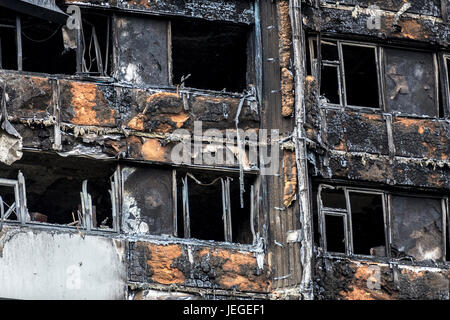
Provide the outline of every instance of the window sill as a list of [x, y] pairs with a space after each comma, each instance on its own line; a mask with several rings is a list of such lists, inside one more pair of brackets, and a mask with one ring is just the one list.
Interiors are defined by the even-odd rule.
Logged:
[[325, 103], [320, 105], [320, 108], [332, 110], [347, 111], [361, 112], [369, 114], [375, 114], [382, 115], [389, 114], [396, 117], [401, 117], [415, 119], [425, 119], [443, 121], [448, 121], [450, 117], [436, 117], [424, 115], [420, 115], [404, 113], [400, 112], [388, 112], [384, 111], [379, 108], [374, 108], [362, 106], [345, 106], [334, 104]]
[[331, 253], [321, 251], [315, 256], [318, 258], [322, 258], [334, 260], [343, 260], [358, 263], [374, 264], [372, 263], [380, 264], [397, 265], [403, 267], [431, 268], [436, 268], [444, 270], [450, 270], [450, 262], [448, 261], [433, 262], [429, 261], [412, 261], [406, 258], [399, 259], [395, 259], [384, 257], [380, 257], [360, 255], [349, 255], [337, 253]]

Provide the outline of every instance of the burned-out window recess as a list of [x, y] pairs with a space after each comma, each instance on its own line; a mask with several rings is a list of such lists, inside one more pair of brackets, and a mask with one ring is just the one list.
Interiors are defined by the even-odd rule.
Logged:
[[[309, 54], [312, 71], [313, 74], [320, 74], [320, 91], [322, 103], [333, 105], [377, 108], [381, 108], [382, 102], [380, 94], [380, 76], [378, 71], [379, 67], [379, 49], [374, 45], [362, 43], [321, 38], [319, 47], [317, 38], [309, 38]], [[320, 71], [316, 70], [320, 65]]]
[[98, 77], [108, 77], [111, 73], [111, 65], [110, 61], [112, 52], [111, 47], [111, 17], [109, 15], [94, 11], [87, 11], [85, 10], [80, 12], [81, 18], [80, 29], [75, 29], [71, 30], [68, 28], [64, 28], [65, 36], [65, 44], [67, 48], [75, 49], [78, 55], [77, 62], [77, 74]]
[[169, 50], [170, 54], [171, 84], [191, 88], [241, 93], [254, 83], [254, 58], [253, 33], [251, 27], [242, 25], [220, 22], [212, 22], [193, 19], [175, 19], [170, 22], [171, 45]]
[[92, 197], [88, 190], [88, 180], [84, 180], [80, 194], [81, 203], [80, 208], [77, 212], [78, 220], [74, 221], [74, 224], [83, 228], [88, 232], [92, 230], [113, 231], [119, 232], [118, 217], [118, 204], [120, 200], [118, 190], [118, 176], [121, 169], [118, 169], [111, 179], [111, 189], [109, 191], [112, 207], [111, 214], [106, 214], [97, 210], [97, 206], [93, 205]]
[[110, 58], [112, 51], [110, 47], [111, 29], [111, 20], [108, 15], [87, 11], [80, 13], [81, 21], [79, 27], [69, 27], [69, 23], [50, 20], [44, 16], [34, 15], [13, 10], [1, 8], [0, 15], [0, 69], [24, 71], [37, 73], [71, 75], [78, 74], [83, 76], [102, 77], [109, 77], [111, 69]]
[[322, 185], [319, 188], [318, 204], [322, 246], [327, 252], [350, 255], [373, 256], [386, 256], [386, 248], [387, 238], [385, 232], [385, 226], [386, 220], [384, 208], [385, 198], [384, 194], [381, 192], [363, 189], [336, 188], [331, 186]]
[[176, 171], [177, 190], [177, 230], [176, 235], [181, 238], [205, 240], [244, 244], [254, 244], [256, 240], [254, 228], [255, 210], [255, 194], [253, 182], [251, 177], [245, 177], [245, 185], [244, 202], [242, 207], [240, 201], [240, 193], [239, 176], [227, 173], [222, 174], [216, 173], [193, 172]]
[[[22, 159], [14, 163], [10, 166], [0, 165], [0, 176], [13, 181], [18, 171], [22, 172], [18, 177], [18, 191], [22, 198], [21, 202], [14, 201], [12, 188], [6, 188], [6, 195], [0, 194], [9, 207], [14, 202], [24, 205], [18, 206], [24, 210], [24, 216], [15, 220], [23, 223], [54, 228], [77, 228], [81, 230], [102, 231], [118, 231], [119, 196], [120, 192], [114, 163], [77, 158], [62, 158], [51, 154], [30, 152], [24, 152]], [[9, 210], [5, 207], [5, 213]]]
[[[427, 117], [444, 117], [446, 103], [442, 103], [443, 95], [447, 95], [447, 89], [442, 87], [448, 80], [443, 77], [439, 78], [439, 69], [446, 73], [445, 67], [448, 61], [438, 63], [438, 55], [434, 52], [407, 48], [383, 46], [360, 42], [317, 37], [309, 37], [309, 47], [308, 54], [311, 66], [310, 72], [320, 79], [321, 105], [344, 107], [367, 107], [390, 113]], [[439, 83], [441, 81], [441, 93]]]
[[75, 74], [76, 51], [66, 50], [64, 46], [63, 37], [62, 24], [41, 18], [37, 16], [30, 15], [7, 9], [1, 8], [0, 13], [0, 65], [1, 69], [54, 74]]
[[436, 263], [448, 260], [448, 199], [440, 197], [419, 195], [409, 195], [390, 193], [379, 190], [364, 189], [341, 186], [320, 185], [318, 190], [317, 203], [319, 240], [319, 244], [327, 254], [343, 255], [366, 258], [377, 258], [416, 263], [429, 262]]

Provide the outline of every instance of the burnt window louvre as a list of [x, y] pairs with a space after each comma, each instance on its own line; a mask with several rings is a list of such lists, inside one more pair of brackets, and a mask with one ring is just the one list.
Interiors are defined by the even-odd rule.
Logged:
[[[318, 226], [314, 231], [320, 233], [319, 244], [327, 253], [352, 255], [364, 257], [385, 257], [398, 261], [404, 260], [414, 262], [439, 262], [448, 261], [449, 240], [448, 211], [448, 199], [444, 197], [417, 195], [407, 195], [390, 193], [377, 190], [325, 185], [321, 184], [316, 195], [318, 205], [314, 210], [318, 216], [317, 220]], [[346, 206], [343, 206], [344, 194]]]
[[247, 55], [249, 55], [248, 43], [250, 39], [250, 30], [248, 26], [218, 22], [210, 22], [195, 20], [176, 19], [171, 21], [171, 30], [172, 44], [171, 49], [173, 78], [173, 84], [193, 88], [232, 92], [243, 92], [252, 79], [247, 79], [248, 60]]
[[241, 208], [239, 199], [240, 193], [239, 182], [239, 178], [228, 173], [218, 174], [198, 172], [194, 174], [189, 172], [177, 171], [177, 193], [178, 197], [177, 206], [177, 226], [178, 232], [177, 236], [183, 238], [192, 238], [202, 240], [217, 241], [233, 243], [252, 244], [254, 240], [251, 231], [251, 219], [253, 207], [252, 203], [253, 195], [250, 178], [245, 179], [246, 191], [244, 195], [244, 208]]

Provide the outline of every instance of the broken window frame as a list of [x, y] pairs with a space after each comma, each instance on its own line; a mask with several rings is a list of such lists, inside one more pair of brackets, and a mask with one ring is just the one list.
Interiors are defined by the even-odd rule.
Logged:
[[[393, 236], [392, 222], [393, 220], [392, 196], [405, 196], [418, 198], [437, 199], [441, 200], [442, 226], [442, 238], [441, 243], [443, 252], [442, 256], [442, 260], [437, 261], [437, 263], [446, 264], [450, 263], [447, 259], [446, 254], [447, 237], [450, 232], [450, 226], [446, 221], [450, 221], [449, 200], [448, 196], [427, 195], [421, 194], [394, 192], [389, 192], [378, 189], [360, 188], [337, 185], [321, 184], [318, 187], [317, 200], [319, 232], [320, 236], [320, 245], [325, 254], [333, 256], [348, 256], [361, 259], [370, 260], [379, 260], [388, 261], [392, 260], [391, 248]], [[382, 195], [383, 214], [385, 231], [385, 249], [386, 255], [382, 257], [369, 255], [355, 254], [353, 247], [353, 234], [350, 201], [349, 195], [351, 192]], [[327, 250], [325, 215], [344, 216], [345, 230], [345, 253], [331, 252]], [[343, 190], [346, 203], [346, 209], [324, 207], [321, 195], [323, 189], [338, 190]], [[424, 262], [414, 260], [414, 263], [419, 264]]]
[[[338, 66], [339, 76], [338, 82], [340, 99], [340, 104], [330, 103], [325, 104], [329, 107], [346, 108], [378, 110], [381, 112], [386, 112], [386, 99], [385, 95], [386, 85], [386, 76], [383, 64], [385, 57], [384, 48], [396, 48], [398, 49], [429, 53], [433, 55], [435, 80], [436, 85], [434, 89], [436, 97], [437, 116], [432, 118], [441, 118], [450, 116], [450, 91], [447, 79], [443, 82], [440, 77], [445, 71], [449, 72], [446, 67], [445, 60], [450, 58], [450, 54], [443, 54], [441, 59], [437, 52], [432, 52], [415, 48], [412, 49], [398, 46], [385, 46], [368, 42], [345, 40], [329, 37], [321, 37], [320, 34], [308, 36], [310, 64], [312, 74], [320, 77], [322, 66]], [[379, 103], [378, 108], [367, 106], [362, 106], [348, 105], [347, 100], [344, 60], [342, 50], [342, 45], [346, 45], [363, 47], [374, 48], [375, 52], [375, 61], [377, 69], [377, 78]], [[339, 57], [339, 61], [334, 61], [322, 60], [321, 55], [321, 43], [329, 41], [336, 43]], [[444, 103], [444, 114], [440, 114], [439, 109], [440, 102], [439, 91], [439, 84], [445, 83], [447, 88], [444, 92], [447, 96], [446, 103]], [[395, 111], [403, 115], [409, 115], [409, 113]]]
[[[177, 201], [178, 199], [177, 172], [184, 173], [184, 177], [181, 177], [182, 183], [182, 197], [183, 215], [184, 239], [195, 239], [191, 237], [189, 202], [189, 197], [188, 178], [193, 179], [194, 181], [198, 180], [190, 173], [173, 169], [173, 191], [174, 211], [173, 215], [174, 227], [174, 236], [178, 238], [178, 214]], [[218, 178], [221, 182], [222, 188], [222, 202], [223, 216], [222, 214], [224, 233], [224, 242], [230, 244], [247, 245], [245, 244], [237, 243], [232, 241], [233, 237], [232, 230], [232, 218], [230, 194], [230, 181], [232, 178], [226, 176]], [[250, 231], [252, 235], [252, 245], [256, 244], [258, 239], [254, 229], [256, 213], [258, 209], [257, 202], [257, 197], [255, 197], [255, 186], [258, 181], [254, 181], [250, 186], [250, 190], [249, 194], [250, 198]], [[196, 240], [209, 242], [213, 240], [197, 239]]]
[[[318, 197], [319, 219], [319, 231], [321, 235], [321, 245], [325, 252], [340, 255], [343, 253], [328, 252], [326, 248], [327, 248], [326, 230], [325, 215], [336, 215], [344, 217], [345, 245], [345, 255], [368, 258], [366, 257], [374, 257], [369, 255], [355, 254], [354, 251], [352, 217], [350, 202], [350, 192], [377, 195], [381, 195], [383, 204], [383, 216], [385, 228], [388, 222], [386, 209], [386, 201], [384, 191], [373, 189], [358, 188], [339, 186], [334, 186], [322, 184], [319, 187]], [[346, 209], [325, 207], [323, 204], [321, 197], [321, 193], [323, 189], [339, 190], [339, 189], [343, 190], [346, 203]], [[388, 246], [389, 240], [387, 236], [387, 232], [385, 232], [385, 247], [388, 252]]]
[[[112, 31], [112, 16], [106, 14], [107, 20], [107, 33], [106, 38], [107, 40], [105, 57], [103, 57], [99, 46], [97, 34], [95, 30], [95, 26], [83, 19], [83, 12], [89, 12], [84, 9], [81, 13], [81, 17], [80, 28], [74, 31], [76, 39], [77, 48], [76, 49], [76, 71], [75, 75], [102, 78], [112, 78], [108, 74], [108, 68], [111, 60], [109, 57], [112, 52], [112, 45], [111, 41]], [[16, 21], [15, 25], [0, 25], [0, 28], [15, 28], [17, 69], [14, 71], [24, 72], [23, 68], [22, 33], [21, 13], [16, 13]], [[86, 49], [89, 50], [89, 45], [86, 44], [86, 40], [83, 34], [83, 22], [91, 27], [91, 37], [93, 37], [94, 49], [96, 60], [101, 63], [96, 63], [97, 67], [97, 72], [92, 72], [86, 68], [87, 64], [84, 58], [84, 53]], [[1, 50], [0, 51], [0, 71], [2, 69]], [[41, 74], [41, 72], [27, 71], [27, 73], [32, 73]], [[6, 45], [0, 40], [0, 50], [2, 45]]]
[[[337, 107], [366, 108], [384, 110], [381, 92], [382, 92], [382, 82], [380, 70], [381, 54], [380, 47], [374, 44], [364, 42], [360, 42], [348, 40], [343, 40], [326, 37], [318, 39], [320, 37], [309, 37], [310, 61], [312, 73], [319, 75], [323, 66], [332, 67], [336, 67], [338, 71], [338, 78], [339, 96], [340, 104], [331, 103], [327, 103], [327, 105]], [[342, 45], [370, 48], [374, 49], [375, 57], [375, 62], [377, 69], [377, 80], [379, 95], [378, 107], [363, 106], [349, 105], [347, 101], [347, 94], [345, 76], [345, 68]], [[328, 41], [336, 43], [338, 56], [339, 60], [332, 61], [328, 60], [322, 60], [320, 52], [321, 48], [320, 44]], [[320, 62], [317, 60], [320, 56]], [[318, 57], [317, 58], [315, 53], [317, 53]]]
[[19, 171], [17, 180], [6, 179], [0, 178], [0, 186], [10, 187], [14, 188], [15, 200], [15, 208], [17, 220], [7, 220], [3, 216], [9, 212], [4, 210], [3, 201], [0, 205], [0, 225], [7, 223], [27, 225], [40, 226], [55, 228], [62, 228], [82, 230], [89, 232], [94, 231], [118, 233], [120, 229], [119, 224], [119, 217], [120, 211], [118, 210], [120, 202], [120, 189], [119, 185], [120, 173], [120, 167], [118, 166], [116, 171], [110, 179], [111, 183], [111, 189], [109, 192], [111, 196], [112, 206], [112, 210], [113, 228], [107, 228], [94, 227], [92, 216], [92, 200], [90, 195], [87, 190], [88, 179], [84, 181], [80, 195], [81, 212], [77, 211], [77, 220], [69, 224], [59, 224], [34, 221], [30, 220], [27, 207], [26, 188], [25, 178], [21, 172]]
[[[106, 52], [104, 58], [102, 55], [95, 26], [83, 18], [83, 14], [95, 14], [99, 15], [101, 13], [95, 12], [90, 12], [84, 8], [80, 12], [81, 21], [79, 21], [80, 28], [75, 30], [77, 47], [76, 52], [77, 57], [76, 60], [76, 75], [103, 78], [112, 78], [107, 72], [111, 62], [110, 55], [113, 51], [111, 38], [113, 34], [113, 16], [110, 14], [101, 14], [107, 18]], [[88, 25], [91, 29], [91, 39], [89, 42], [93, 41], [96, 59], [97, 71], [88, 70], [85, 58], [85, 51], [90, 49], [90, 45], [87, 45], [86, 38], [84, 34], [84, 24]]]
[[[9, 187], [13, 188], [14, 190], [15, 201], [5, 213], [5, 210], [3, 201], [0, 194], [0, 207], [1, 215], [0, 217], [2, 226], [4, 222], [13, 223], [18, 223], [25, 224], [27, 219], [26, 196], [25, 181], [21, 172], [19, 170], [18, 179], [16, 180], [6, 179], [0, 178], [0, 186]], [[7, 215], [9, 216], [14, 210], [16, 215], [17, 220], [5, 220], [9, 217], [4, 217]]]

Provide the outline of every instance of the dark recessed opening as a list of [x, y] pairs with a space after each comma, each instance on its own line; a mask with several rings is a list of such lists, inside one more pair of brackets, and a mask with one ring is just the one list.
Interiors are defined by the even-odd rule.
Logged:
[[66, 50], [64, 46], [62, 31], [62, 25], [39, 19], [34, 17], [21, 15], [22, 33], [23, 71], [57, 74], [71, 74], [75, 73], [76, 67], [76, 55], [75, 50]]
[[341, 189], [332, 189], [324, 188], [321, 192], [321, 198], [323, 207], [334, 208], [342, 209], [346, 209], [346, 201], [344, 191]]
[[336, 42], [328, 41], [322, 41], [321, 44], [321, 59], [324, 60], [331, 61], [335, 61], [339, 62], [339, 57], [337, 44]]
[[342, 46], [346, 88], [347, 105], [358, 106], [363, 106], [375, 108], [379, 108], [379, 100], [378, 83], [376, 59], [376, 52], [374, 48], [343, 44]]
[[338, 66], [322, 65], [321, 78], [320, 90], [320, 94], [326, 98], [327, 102], [335, 104], [340, 104], [339, 80]]
[[240, 202], [240, 194], [239, 179], [236, 175], [231, 183], [230, 188], [231, 211], [232, 231], [232, 241], [236, 243], [247, 244], [252, 244], [253, 238], [251, 233], [250, 218], [250, 210], [251, 200], [250, 193], [252, 181], [251, 177], [244, 177], [245, 191], [243, 195], [244, 205], [241, 209]]
[[16, 28], [15, 30], [16, 22], [16, 16], [15, 12], [5, 8], [1, 8], [0, 13], [0, 69], [13, 70], [17, 70], [17, 62], [16, 39]]
[[[101, 75], [100, 73], [101, 69], [105, 75], [109, 75], [111, 70], [110, 56], [112, 52], [110, 39], [111, 35], [111, 31], [108, 28], [110, 24], [109, 16], [94, 12], [82, 12], [83, 26], [83, 32], [85, 45], [84, 56], [86, 68], [86, 72], [95, 75]], [[99, 54], [102, 60], [97, 59], [95, 46], [94, 35], [96, 35], [99, 47]]]
[[93, 208], [95, 212], [94, 227], [112, 228], [112, 208], [109, 190], [111, 189], [110, 178], [115, 169], [115, 165], [108, 163], [79, 158], [63, 158], [46, 154], [24, 153], [23, 158], [10, 166], [0, 166], [0, 178], [16, 179], [19, 170], [23, 173], [26, 185], [27, 206], [31, 219], [37, 222], [44, 222], [56, 224], [69, 224], [73, 222], [72, 212], [77, 217], [77, 212], [81, 207], [80, 193], [82, 189], [83, 180], [88, 180], [88, 192], [91, 196]]
[[248, 52], [247, 47], [250, 31], [249, 27], [224, 23], [180, 19], [171, 22], [172, 38], [173, 80], [174, 84], [180, 84], [183, 76], [191, 75], [185, 82], [186, 87], [221, 91], [224, 89], [229, 92], [241, 92], [247, 88], [247, 58]]
[[378, 256], [386, 256], [385, 247], [385, 235], [383, 207], [382, 195], [352, 192], [349, 194], [350, 200], [352, 220], [353, 250], [355, 254]]
[[[223, 190], [220, 177], [226, 180], [227, 176], [233, 179], [230, 183], [231, 217], [232, 243], [251, 244], [253, 240], [251, 232], [250, 219], [250, 190], [252, 181], [252, 177], [245, 177], [244, 209], [240, 207], [240, 199], [239, 176], [221, 173], [199, 172], [197, 171], [193, 173], [194, 178], [206, 185], [200, 185], [192, 178], [188, 177], [188, 189], [190, 225], [191, 238], [203, 240], [225, 241], [225, 227], [223, 217]], [[185, 172], [179, 171], [177, 174], [177, 219], [178, 237], [184, 237], [183, 198], [183, 184], [182, 180], [185, 176]]]
[[344, 253], [346, 252], [345, 247], [345, 241], [344, 220], [344, 216], [338, 216], [325, 214], [325, 230], [327, 246], [327, 252]]

